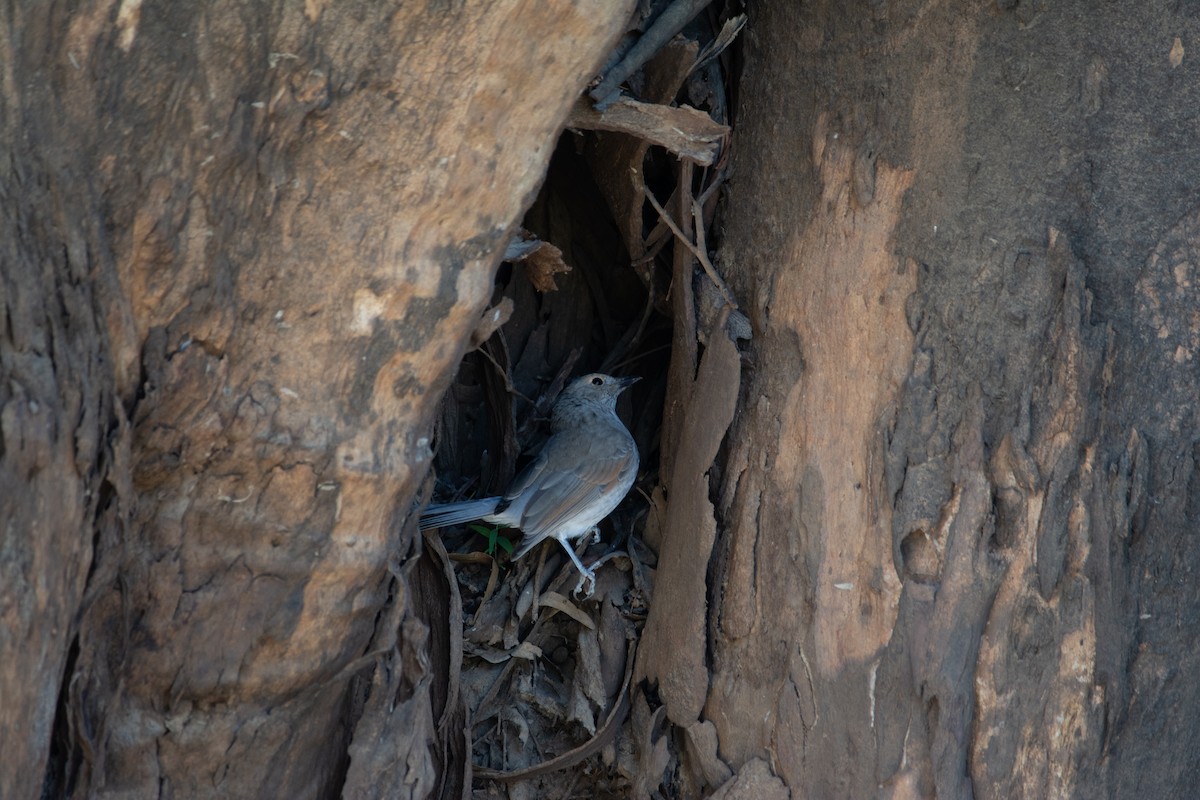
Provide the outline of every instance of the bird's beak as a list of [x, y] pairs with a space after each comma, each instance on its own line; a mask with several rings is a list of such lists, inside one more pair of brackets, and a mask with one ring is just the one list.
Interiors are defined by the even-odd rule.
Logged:
[[619, 387], [620, 391], [623, 391], [628, 388], [641, 379], [639, 376], [631, 376], [627, 377], [621, 377], [615, 378], [615, 381]]

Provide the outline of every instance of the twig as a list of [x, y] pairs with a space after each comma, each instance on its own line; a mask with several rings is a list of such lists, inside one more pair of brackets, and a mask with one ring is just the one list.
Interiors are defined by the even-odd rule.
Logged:
[[[703, 210], [699, 202], [693, 199], [692, 207], [693, 217], [698, 248], [702, 252], [706, 251], [705, 231], [703, 219]], [[737, 303], [733, 300], [732, 293], [721, 277], [716, 272], [712, 266], [706, 259], [703, 263], [709, 277], [720, 290], [729, 307], [737, 310]]]
[[721, 291], [726, 302], [736, 310], [738, 306], [727, 287], [707, 257], [689, 238], [669, 216], [647, 187], [643, 187], [643, 193], [660, 216], [663, 221], [668, 225], [679, 241], [695, 256], [710, 278]]
[[668, 351], [672, 348], [670, 344], [664, 344], [625, 359], [611, 366], [610, 371], [614, 372], [618, 372], [635, 363], [662, 351]]
[[533, 405], [534, 401], [517, 390], [513, 384], [509, 373], [496, 359], [487, 348], [482, 346], [476, 351], [483, 355], [495, 368], [497, 372], [504, 382], [506, 391], [511, 394], [520, 397], [527, 402]]
[[600, 371], [612, 373], [616, 365], [628, 363], [632, 359], [626, 359], [627, 354], [637, 345], [645, 331], [654, 307], [655, 296], [653, 279], [652, 275], [647, 284], [647, 299], [641, 316], [635, 328], [629, 328], [601, 365]]

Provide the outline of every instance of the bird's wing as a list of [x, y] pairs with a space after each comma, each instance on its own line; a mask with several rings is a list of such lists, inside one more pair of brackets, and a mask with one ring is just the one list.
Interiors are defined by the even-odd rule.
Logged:
[[[523, 555], [548, 536], [553, 535], [568, 523], [578, 523], [578, 515], [586, 514], [588, 507], [599, 503], [605, 495], [628, 483], [638, 464], [636, 447], [631, 438], [622, 430], [620, 435], [594, 437], [557, 435], [550, 440], [538, 457], [514, 483], [507, 496], [516, 506], [519, 502], [523, 508], [520, 526], [525, 536], [514, 558]], [[598, 518], [587, 522], [587, 528], [599, 522]]]
[[532, 486], [540, 482], [548, 461], [549, 442], [538, 454], [514, 480], [510, 485], [504, 499], [510, 505]]

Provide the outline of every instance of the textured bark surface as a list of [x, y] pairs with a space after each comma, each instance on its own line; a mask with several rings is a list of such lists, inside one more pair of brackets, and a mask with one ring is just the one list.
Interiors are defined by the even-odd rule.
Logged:
[[[620, 767], [637, 796], [792, 797], [1189, 797], [1200, 780], [1196, 742], [1199, 519], [1200, 142], [1194, 132], [1200, 23], [1178, 3], [773, 1], [750, 8], [719, 266], [753, 326], [753, 341], [733, 346], [691, 316], [690, 257], [680, 249], [670, 298], [676, 318], [651, 542], [660, 548], [626, 724], [601, 757]], [[444, 550], [419, 546], [406, 518], [426, 472], [435, 407], [491, 296], [493, 267], [541, 179], [562, 120], [628, 16], [631, 3], [265, 4], [198, 6], [103, 0], [70, 8], [30, 3], [0, 9], [0, 384], [0, 796], [458, 797], [469, 791], [471, 747], [459, 695], [462, 607]], [[565, 361], [595, 323], [578, 273], [555, 299], [517, 303], [512, 317], [535, 331], [512, 373], [528, 384]], [[577, 237], [610, 262], [644, 244], [644, 143], [617, 139], [623, 165], [600, 188], [625, 199], [608, 239]], [[668, 104], [694, 64], [693, 46], [677, 40], [667, 52], [643, 99]], [[554, 199], [533, 215], [560, 231], [595, 213]], [[639, 441], [654, 441], [653, 415], [637, 412]]]
[[435, 405], [490, 295], [492, 270], [542, 177], [562, 120], [628, 16], [628, 4], [512, 2], [452, 4], [308, 3], [187, 5], [128, 2], [6, 5], [0, 12], [1, 197], [0, 454], [0, 737], [5, 742], [0, 797], [68, 795], [277, 797], [462, 795], [462, 715], [447, 705], [445, 619], [451, 611], [440, 567], [414, 557], [414, 528], [403, 524], [427, 469]]
[[[754, 353], [715, 488], [721, 536], [709, 572], [709, 684], [702, 716], [716, 727], [719, 751], [741, 780], [760, 773], [763, 758], [797, 797], [1184, 797], [1200, 779], [1195, 742], [1197, 606], [1197, 403], [1196, 263], [1200, 145], [1189, 119], [1200, 93], [1191, 46], [1200, 30], [1194, 17], [1174, 4], [1021, 3], [771, 3], [750, 9], [722, 264], [755, 327]], [[665, 695], [672, 721], [693, 710]]]

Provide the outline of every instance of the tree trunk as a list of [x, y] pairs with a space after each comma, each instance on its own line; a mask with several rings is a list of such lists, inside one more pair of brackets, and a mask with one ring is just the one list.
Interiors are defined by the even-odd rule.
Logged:
[[[1200, 24], [1174, 5], [990, 0], [971, 3], [775, 1], [750, 8], [719, 266], [754, 329], [749, 346], [690, 319], [692, 256], [677, 252], [672, 293], [676, 325], [662, 438], [661, 547], [619, 764], [641, 763], [630, 793], [724, 797], [1189, 797], [1200, 778], [1196, 739], [1200, 479], [1197, 335], [1200, 145], [1190, 120], [1200, 94], [1190, 47]], [[409, 516], [428, 469], [430, 428], [441, 393], [479, 323], [499, 256], [539, 183], [565, 114], [629, 15], [631, 3], [296, 4], [189, 6], [105, 1], [67, 9], [30, 3], [0, 7], [0, 280], [0, 796], [465, 796], [471, 754], [460, 697], [455, 577], [417, 542]], [[627, 245], [641, 238], [640, 175], [629, 173], [603, 189], [640, 192], [620, 220]]]
[[436, 607], [438, 573], [412, 558], [415, 527], [404, 523], [428, 467], [430, 426], [441, 394], [490, 295], [493, 269], [541, 179], [563, 118], [628, 17], [628, 3], [278, 4], [155, 4], [127, 0], [73, 5], [7, 4], [0, 12], [3, 291], [0, 332], [0, 740], [5, 741], [0, 797], [80, 795], [228, 797], [429, 796], [464, 761], [461, 711], [447, 705], [446, 606]]
[[713, 482], [718, 538], [706, 573], [703, 558], [664, 562], [648, 627], [694, 605], [664, 606], [669, 587], [708, 580], [686, 594], [710, 601], [706, 639], [670, 643], [654, 662], [669, 717], [692, 734], [712, 724], [718, 752], [736, 771], [728, 797], [766, 791], [770, 770], [797, 797], [1185, 797], [1200, 779], [1194, 748], [1200, 608], [1193, 587], [1199, 556], [1197, 292], [1193, 249], [1200, 245], [1200, 145], [1190, 121], [1200, 94], [1190, 47], [1200, 24], [1172, 4], [1021, 3], [771, 3], [752, 7], [734, 146], [735, 166], [720, 261], [756, 331], [739, 402]]

